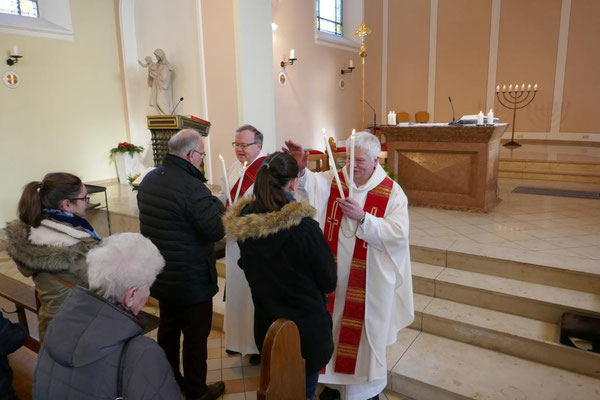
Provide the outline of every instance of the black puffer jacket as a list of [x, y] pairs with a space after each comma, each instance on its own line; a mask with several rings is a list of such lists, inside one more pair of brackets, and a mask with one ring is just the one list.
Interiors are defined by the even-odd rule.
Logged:
[[221, 201], [214, 197], [204, 183], [206, 180], [200, 171], [184, 159], [167, 153], [162, 165], [147, 175], [140, 185], [137, 197], [139, 210], [140, 228], [141, 233], [152, 241], [160, 251], [166, 262], [166, 266], [158, 276], [151, 290], [152, 296], [167, 304], [188, 305], [210, 300], [218, 291], [214, 248], [214, 244], [224, 236], [224, 229], [220, 218], [225, 209]]
[[13, 376], [12, 371], [7, 358], [8, 354], [12, 353], [21, 347], [24, 343], [27, 337], [27, 333], [23, 325], [17, 323], [13, 323], [4, 317], [0, 311], [0, 399], [7, 400], [14, 400], [18, 399], [12, 385]]
[[313, 218], [315, 209], [306, 203], [289, 203], [278, 211], [260, 214], [248, 200], [242, 200], [229, 208], [224, 218], [225, 227], [233, 239], [237, 240], [240, 248], [239, 266], [243, 269], [250, 287], [255, 307], [255, 321], [254, 328], [257, 347], [261, 348], [268, 329], [273, 322], [279, 318], [284, 318], [294, 321], [298, 327], [301, 344], [301, 352], [304, 359], [307, 374], [315, 373], [327, 364], [333, 352], [332, 321], [326, 306], [326, 298], [324, 294], [335, 290], [337, 281], [336, 266], [333, 256], [318, 224]]

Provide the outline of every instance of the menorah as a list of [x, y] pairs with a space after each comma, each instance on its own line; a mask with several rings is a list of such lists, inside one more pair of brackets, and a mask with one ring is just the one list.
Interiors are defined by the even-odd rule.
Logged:
[[516, 110], [521, 109], [529, 105], [535, 97], [537, 92], [537, 84], [534, 85], [533, 90], [533, 94], [532, 96], [531, 84], [528, 84], [526, 91], [524, 82], [520, 89], [518, 84], [516, 84], [513, 90], [513, 85], [509, 85], [508, 92], [505, 84], [500, 90], [500, 84], [496, 88], [496, 95], [501, 105], [508, 109], [513, 109], [512, 130], [511, 140], [503, 145], [507, 147], [518, 147], [522, 145], [514, 141]]

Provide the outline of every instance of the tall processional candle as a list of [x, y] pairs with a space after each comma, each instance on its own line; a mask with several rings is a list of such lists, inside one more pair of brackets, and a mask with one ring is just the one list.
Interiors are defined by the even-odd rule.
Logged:
[[[331, 148], [327, 139], [327, 135], [323, 136], [327, 151], [329, 160], [329, 165], [331, 170], [332, 168], [334, 172], [334, 179], [335, 179], [338, 190], [342, 199], [345, 199], [344, 193], [342, 189], [341, 183], [340, 183], [337, 171]], [[325, 132], [325, 129], [322, 130]]]
[[219, 157], [221, 161], [223, 172], [225, 186], [224, 190], [226, 191], [228, 198], [229, 203], [231, 206], [232, 202], [231, 195], [228, 181], [228, 177], [227, 173], [226, 166], [224, 159], [220, 153]]
[[353, 129], [352, 134], [350, 140], [350, 154], [349, 177], [349, 198], [352, 198], [353, 194], [354, 180], [354, 166], [355, 162], [354, 158], [355, 150], [355, 129]]
[[245, 161], [243, 165], [243, 168], [242, 173], [239, 180], [235, 198], [236, 203], [237, 202], [241, 188], [243, 180], [247, 166], [247, 161]]

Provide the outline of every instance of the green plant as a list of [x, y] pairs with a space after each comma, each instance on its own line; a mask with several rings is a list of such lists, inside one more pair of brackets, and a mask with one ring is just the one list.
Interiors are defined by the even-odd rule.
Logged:
[[137, 191], [138, 189], [138, 187], [133, 185], [133, 183], [140, 175], [139, 173], [133, 176], [128, 176], [127, 178], [129, 183], [132, 187], [132, 191]]
[[111, 156], [117, 153], [128, 153], [131, 155], [142, 152], [144, 148], [141, 146], [137, 146], [131, 143], [127, 142], [120, 142], [117, 147], [113, 148], [109, 151]]
[[392, 180], [396, 180], [394, 172], [388, 169], [387, 165], [383, 165], [383, 168], [387, 174]]

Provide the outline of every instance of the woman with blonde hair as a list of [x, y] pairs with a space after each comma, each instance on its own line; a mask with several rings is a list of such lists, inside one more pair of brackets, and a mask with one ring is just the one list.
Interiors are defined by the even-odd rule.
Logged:
[[32, 278], [41, 304], [38, 315], [40, 341], [43, 340], [47, 326], [74, 285], [87, 286], [87, 265], [85, 259], [88, 250], [96, 245], [101, 239], [88, 221], [83, 218], [89, 201], [86, 187], [78, 177], [68, 173], [58, 172], [47, 174], [42, 181], [34, 181], [27, 184], [24, 189], [18, 205], [18, 213], [19, 219], [8, 223], [5, 229], [7, 237], [3, 243], [6, 250], [24, 276]]

